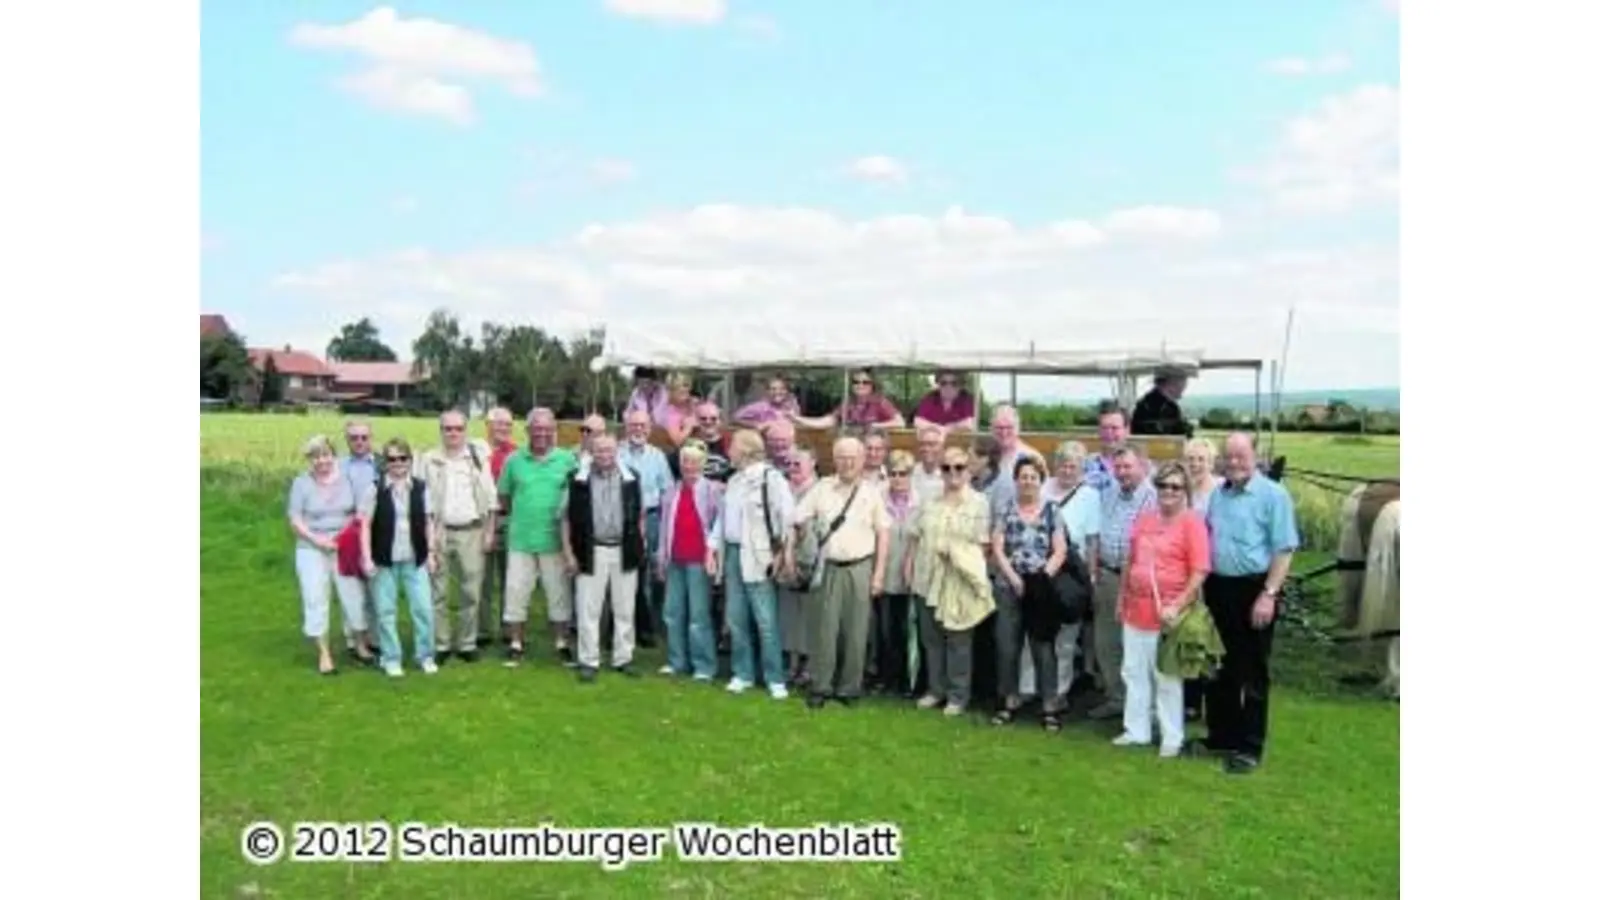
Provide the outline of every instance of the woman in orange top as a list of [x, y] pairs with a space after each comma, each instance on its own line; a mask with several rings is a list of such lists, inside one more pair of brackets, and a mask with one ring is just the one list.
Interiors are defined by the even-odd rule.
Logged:
[[1168, 463], [1159, 468], [1154, 481], [1158, 497], [1157, 509], [1140, 514], [1129, 535], [1130, 556], [1122, 579], [1118, 610], [1123, 627], [1122, 677], [1126, 687], [1123, 733], [1113, 741], [1120, 746], [1148, 746], [1152, 741], [1151, 714], [1152, 691], [1163, 757], [1177, 757], [1184, 741], [1183, 684], [1179, 678], [1158, 672], [1157, 664], [1159, 641], [1163, 626], [1174, 621], [1187, 604], [1194, 602], [1210, 568], [1209, 536], [1204, 520], [1189, 507], [1190, 483], [1182, 466]]

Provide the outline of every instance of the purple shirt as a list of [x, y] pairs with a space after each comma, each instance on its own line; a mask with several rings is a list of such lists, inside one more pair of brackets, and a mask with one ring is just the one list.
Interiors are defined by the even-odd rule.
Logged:
[[899, 411], [887, 399], [880, 395], [872, 395], [863, 402], [852, 401], [842, 405], [834, 412], [840, 426], [853, 427], [887, 424], [899, 416]]
[[915, 416], [936, 425], [947, 426], [969, 419], [975, 419], [976, 413], [974, 398], [970, 393], [964, 390], [960, 391], [947, 409], [944, 405], [939, 390], [934, 390], [924, 396], [915, 411]]
[[775, 406], [764, 398], [751, 403], [741, 408], [735, 414], [733, 421], [759, 425], [785, 418], [789, 412], [799, 413], [798, 405], [794, 397], [790, 395], [782, 406]]
[[652, 420], [656, 420], [656, 413], [659, 408], [666, 405], [668, 397], [665, 386], [657, 383], [649, 393], [643, 391], [642, 387], [634, 387], [626, 407], [626, 412], [641, 410], [651, 415]]

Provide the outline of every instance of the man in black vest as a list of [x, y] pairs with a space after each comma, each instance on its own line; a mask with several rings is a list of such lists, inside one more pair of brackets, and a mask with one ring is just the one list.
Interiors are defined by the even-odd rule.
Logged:
[[607, 432], [591, 436], [591, 454], [572, 476], [564, 498], [562, 537], [566, 569], [576, 575], [576, 607], [579, 680], [593, 682], [600, 663], [600, 626], [609, 588], [613, 626], [611, 654], [613, 668], [621, 674], [637, 677], [631, 662], [634, 650], [634, 600], [645, 554], [645, 535], [640, 484], [633, 472], [618, 464], [616, 439]]
[[1187, 386], [1187, 375], [1180, 369], [1164, 369], [1156, 372], [1153, 388], [1135, 405], [1129, 429], [1133, 435], [1159, 435], [1192, 437], [1193, 428], [1185, 419], [1179, 403]]

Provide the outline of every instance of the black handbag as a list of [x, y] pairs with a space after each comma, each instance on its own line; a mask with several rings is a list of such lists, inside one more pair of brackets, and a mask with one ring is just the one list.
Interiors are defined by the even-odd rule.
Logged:
[[[1067, 551], [1066, 560], [1052, 581], [1057, 601], [1062, 606], [1062, 620], [1065, 625], [1078, 624], [1086, 619], [1092, 606], [1093, 590], [1086, 563], [1073, 545], [1070, 535], [1064, 535]], [[1053, 541], [1054, 530], [1060, 526], [1059, 515], [1079, 489], [1075, 488], [1056, 507], [1056, 514], [1050, 517], [1050, 532]]]

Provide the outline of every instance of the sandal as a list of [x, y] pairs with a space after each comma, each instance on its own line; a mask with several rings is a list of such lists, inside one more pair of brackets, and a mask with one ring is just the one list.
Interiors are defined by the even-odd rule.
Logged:
[[1001, 726], [1009, 724], [1014, 720], [1015, 716], [1016, 710], [1012, 709], [1000, 709], [991, 720], [991, 724]]

